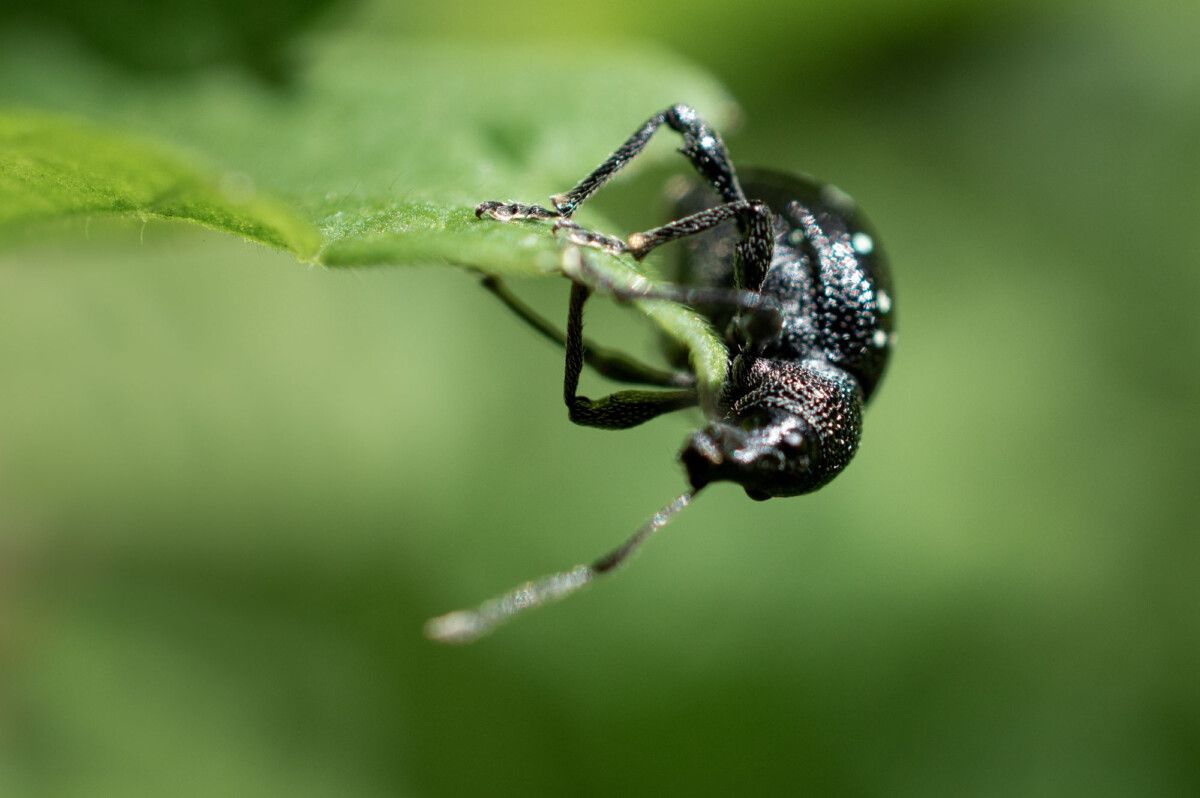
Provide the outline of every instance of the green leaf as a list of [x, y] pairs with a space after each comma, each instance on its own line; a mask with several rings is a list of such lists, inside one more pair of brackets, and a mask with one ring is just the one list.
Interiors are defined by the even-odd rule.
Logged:
[[279, 203], [258, 196], [234, 175], [222, 177], [219, 171], [198, 166], [152, 142], [114, 134], [78, 120], [36, 113], [0, 113], [0, 227], [14, 228], [33, 222], [94, 214], [135, 215], [141, 218], [188, 220], [287, 250], [304, 259], [315, 257], [320, 245], [318, 231], [307, 221]]
[[[674, 102], [688, 101], [719, 126], [731, 120], [735, 108], [716, 82], [678, 58], [646, 49], [560, 49], [411, 41], [345, 33], [309, 45], [303, 70], [286, 93], [234, 73], [205, 73], [168, 80], [132, 77], [51, 42], [23, 39], [0, 40], [0, 73], [7, 75], [0, 103], [75, 114], [105, 125], [109, 131], [38, 114], [10, 113], [0, 118], [6, 146], [0, 179], [0, 231], [17, 223], [105, 212], [190, 220], [291, 251], [299, 257], [332, 266], [444, 264], [509, 275], [555, 274], [562, 248], [544, 224], [503, 224], [474, 218], [473, 206], [483, 199], [512, 198], [535, 202], [571, 186], [652, 113]], [[694, 313], [645, 302], [642, 310], [692, 352], [704, 387], [714, 391], [723, 377], [724, 347]], [[593, 254], [616, 277], [630, 278], [639, 268], [631, 259]], [[653, 146], [640, 161], [674, 157], [666, 146]], [[605, 229], [604, 219], [592, 213], [583, 221]], [[720, 376], [709, 366], [721, 362]]]

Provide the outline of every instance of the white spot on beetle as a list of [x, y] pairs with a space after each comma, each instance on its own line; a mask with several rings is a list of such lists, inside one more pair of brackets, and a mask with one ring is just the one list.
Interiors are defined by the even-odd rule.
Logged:
[[885, 314], [890, 312], [892, 304], [890, 296], [884, 291], [879, 291], [877, 295], [877, 303], [880, 313]]
[[872, 238], [869, 234], [860, 231], [853, 234], [851, 238], [851, 245], [856, 252], [861, 255], [870, 255], [874, 248], [874, 243]]
[[872, 339], [872, 344], [877, 348], [882, 348], [889, 344], [889, 335], [883, 330], [879, 329], [874, 332]]

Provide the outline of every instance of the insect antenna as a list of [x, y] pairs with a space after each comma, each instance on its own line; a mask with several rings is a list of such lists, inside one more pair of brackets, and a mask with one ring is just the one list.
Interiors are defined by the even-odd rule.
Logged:
[[519, 613], [566, 597], [582, 588], [598, 577], [618, 568], [649, 538], [668, 523], [673, 516], [687, 506], [697, 493], [694, 489], [682, 494], [652, 516], [632, 535], [618, 547], [589, 564], [582, 564], [520, 585], [508, 592], [488, 600], [473, 609], [456, 611], [430, 619], [424, 627], [426, 636], [438, 642], [457, 644], [469, 643], [487, 634]]

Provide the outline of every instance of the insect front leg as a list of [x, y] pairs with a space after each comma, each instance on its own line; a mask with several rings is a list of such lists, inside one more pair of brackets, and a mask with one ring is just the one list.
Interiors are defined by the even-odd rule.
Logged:
[[724, 144], [717, 133], [688, 105], [676, 104], [652, 116], [603, 162], [569, 191], [551, 197], [551, 203], [563, 216], [570, 217], [578, 207], [643, 150], [656, 131], [664, 124], [681, 135], [684, 143], [680, 151], [726, 202], [744, 200], [745, 196], [740, 185]]
[[683, 145], [679, 150], [727, 203], [746, 199], [724, 144], [717, 133], [688, 105], [676, 104], [652, 116], [597, 167], [568, 191], [551, 197], [552, 209], [508, 201], [487, 201], [476, 207], [476, 215], [489, 217], [501, 221], [524, 219], [570, 219], [578, 207], [632, 160], [640, 154], [658, 129], [665, 124], [683, 137]]

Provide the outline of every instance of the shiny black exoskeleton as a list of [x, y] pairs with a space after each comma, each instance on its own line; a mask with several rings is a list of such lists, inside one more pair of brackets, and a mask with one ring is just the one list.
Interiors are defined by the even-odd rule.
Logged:
[[[734, 333], [726, 336], [733, 354], [722, 405], [724, 415], [693, 435], [681, 453], [693, 488], [721, 479], [739, 483], [753, 499], [799, 495], [823, 486], [846, 466], [858, 448], [863, 404], [872, 396], [884, 372], [894, 337], [894, 309], [890, 275], [875, 234], [845, 193], [803, 177], [762, 170], [747, 170], [742, 183], [745, 192], [771, 211], [772, 253], [765, 274], [750, 271], [737, 280], [737, 248], [746, 233], [715, 229], [689, 239], [676, 276], [681, 283], [747, 288], [776, 301], [783, 315], [779, 329], [748, 339], [735, 333], [744, 327], [727, 310], [709, 313], [715, 323]], [[679, 211], [691, 214], [705, 202], [707, 191], [695, 187], [679, 200]]]
[[[730, 353], [723, 391], [715, 403], [707, 401], [708, 425], [692, 434], [679, 454], [691, 486], [616, 549], [592, 562], [529, 582], [476, 607], [431, 619], [425, 632], [436, 641], [461, 643], [475, 640], [518, 613], [571, 594], [619, 565], [710, 482], [736, 482], [754, 499], [799, 495], [820, 488], [845, 468], [858, 447], [863, 406], [879, 385], [893, 341], [893, 300], [889, 275], [875, 235], [844, 193], [802, 177], [755, 170], [740, 181], [719, 136], [688, 106], [675, 105], [651, 117], [599, 166], [570, 191], [551, 197], [552, 208], [491, 200], [476, 207], [476, 215], [502, 221], [526, 219], [549, 220], [577, 246], [564, 251], [563, 271], [573, 282], [565, 333], [535, 313], [492, 276], [483, 284], [540, 333], [566, 347], [564, 398], [572, 422], [610, 429], [633, 427], [660, 414], [696, 405], [700, 401], [692, 373], [655, 369], [586, 341], [582, 334], [583, 307], [591, 292], [600, 289], [622, 300], [657, 298], [688, 304], [706, 315], [723, 334]], [[682, 152], [708, 184], [682, 193], [676, 221], [621, 239], [584, 229], [570, 220], [577, 207], [633, 158], [663, 124], [682, 135]], [[578, 247], [594, 247], [640, 259], [660, 245], [681, 238], [685, 242], [673, 285], [650, 285], [644, 281], [620, 282], [593, 266]], [[579, 375], [585, 363], [612, 379], [660, 387], [663, 391], [625, 390], [594, 400], [577, 394]]]

